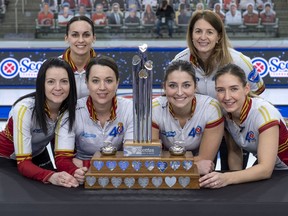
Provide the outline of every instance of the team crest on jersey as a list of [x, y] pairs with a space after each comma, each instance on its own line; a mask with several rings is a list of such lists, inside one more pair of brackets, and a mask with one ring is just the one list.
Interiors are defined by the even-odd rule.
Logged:
[[117, 126], [113, 127], [114, 128], [110, 131], [109, 136], [115, 137], [122, 134], [124, 131], [124, 127], [122, 122], [119, 122]]
[[255, 135], [253, 131], [249, 131], [249, 133], [248, 131], [246, 135], [246, 139], [249, 143], [250, 142], [257, 140], [255, 139]]
[[118, 123], [117, 132], [118, 134], [122, 134], [124, 130], [124, 127], [122, 122], [120, 122]]
[[193, 127], [189, 134], [189, 136], [195, 137], [196, 135], [200, 135], [203, 131], [202, 127], [198, 125], [196, 128]]
[[254, 66], [253, 69], [249, 74], [248, 76], [248, 80], [254, 83], [258, 83], [260, 80], [260, 74], [259, 76], [258, 72]]

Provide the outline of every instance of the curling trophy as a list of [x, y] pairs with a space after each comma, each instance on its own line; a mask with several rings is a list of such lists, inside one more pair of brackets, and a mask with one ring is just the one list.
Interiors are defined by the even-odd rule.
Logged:
[[134, 128], [133, 141], [126, 141], [123, 146], [124, 156], [140, 156], [145, 157], [152, 156], [161, 156], [162, 144], [161, 146], [160, 140], [152, 140], [152, 105], [153, 71], [153, 62], [147, 58], [147, 44], [142, 44], [144, 45], [139, 46], [139, 55], [134, 55], [132, 62], [132, 68], [133, 90], [133, 126]]
[[197, 167], [194, 163], [192, 153], [186, 151], [181, 146], [181, 142], [177, 143], [168, 151], [163, 151], [160, 140], [152, 140], [152, 99], [153, 77], [153, 62], [147, 59], [147, 45], [144, 44], [139, 47], [139, 54], [134, 56], [132, 60], [133, 94], [133, 127], [134, 129], [133, 140], [126, 140], [123, 145], [123, 151], [116, 151], [114, 147], [110, 143], [106, 143], [104, 147], [100, 151], [95, 153], [91, 160], [91, 165], [85, 176], [84, 188], [89, 189], [199, 189], [199, 176]]

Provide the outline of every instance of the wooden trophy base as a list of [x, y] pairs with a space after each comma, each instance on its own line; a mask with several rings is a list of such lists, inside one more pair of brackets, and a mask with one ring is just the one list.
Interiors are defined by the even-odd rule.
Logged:
[[87, 189], [199, 189], [199, 175], [197, 167], [194, 163], [192, 153], [187, 151], [184, 156], [172, 156], [168, 151], [163, 151], [159, 157], [151, 156], [153, 157], [125, 157], [122, 151], [118, 151], [116, 154], [111, 156], [103, 155], [99, 152], [95, 153], [91, 160], [91, 165], [85, 176], [85, 182], [84, 187]]
[[154, 140], [150, 142], [136, 142], [132, 140], [127, 140], [124, 142], [123, 149], [123, 154], [124, 156], [133, 157], [160, 157], [162, 152], [162, 145], [160, 141], [161, 140]]

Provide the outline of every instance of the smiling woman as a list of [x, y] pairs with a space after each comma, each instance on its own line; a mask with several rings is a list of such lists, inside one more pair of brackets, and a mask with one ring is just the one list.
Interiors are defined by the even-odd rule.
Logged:
[[[60, 127], [65, 121], [69, 120], [68, 128], [71, 130], [75, 119], [76, 87], [74, 75], [72, 70], [68, 63], [61, 59], [57, 58], [50, 58], [45, 61], [40, 68], [36, 80], [36, 91], [21, 97], [14, 103], [9, 114], [9, 118], [5, 127], [0, 133], [0, 157], [17, 160], [17, 166], [20, 173], [27, 177], [47, 183], [68, 187], [76, 187], [79, 185], [76, 179], [72, 176], [65, 172], [55, 172], [46, 147], [50, 143], [53, 145], [54, 132], [56, 127]], [[62, 119], [65, 113], [67, 119]]]
[[195, 93], [196, 87], [196, 78], [194, 69], [191, 63], [183, 60], [179, 60], [171, 63], [167, 68], [165, 73], [163, 87], [164, 85], [165, 96], [161, 96], [153, 99], [152, 108], [152, 133], [153, 139], [158, 139], [160, 138], [166, 149], [173, 147], [177, 143], [181, 143], [180, 146], [193, 153], [195, 162], [201, 175], [203, 175], [213, 171], [215, 168], [213, 161], [215, 159], [224, 131], [224, 121], [219, 103], [211, 97]]
[[75, 16], [67, 23], [66, 30], [65, 40], [69, 45], [69, 46], [61, 57], [62, 58], [69, 63], [72, 68], [75, 75], [76, 82], [77, 88], [77, 97], [80, 98], [84, 97], [88, 95], [88, 90], [85, 83], [85, 78], [86, 68], [87, 64], [92, 57], [96, 57], [96, 54], [92, 46], [96, 39], [93, 21], [85, 16]]
[[67, 71], [65, 70], [66, 69], [54, 67], [56, 68], [51, 68], [47, 69], [46, 73], [45, 82], [45, 87], [46, 103], [50, 113], [50, 118], [55, 121], [56, 120], [58, 116], [59, 108], [64, 100], [68, 97], [69, 92], [70, 88], [70, 83], [67, 75]]
[[[218, 173], [214, 172], [206, 175], [200, 178], [200, 186], [210, 188], [219, 188], [228, 185], [261, 180], [270, 178], [274, 169], [277, 170], [288, 170], [288, 130], [284, 119], [278, 110], [269, 102], [250, 93], [250, 87], [248, 83], [243, 69], [234, 64], [228, 64], [217, 71], [215, 78], [217, 97], [225, 112], [225, 127], [228, 132], [225, 137], [228, 145], [229, 165], [230, 169], [236, 172]], [[257, 159], [256, 163], [250, 168], [242, 170], [242, 150], [244, 149], [253, 154]]]
[[[77, 101], [75, 126], [70, 133], [67, 123], [63, 127], [56, 131], [55, 144], [56, 163], [58, 170], [62, 170], [74, 175], [78, 167], [90, 167], [90, 161], [95, 152], [108, 145], [119, 150], [122, 149], [123, 142], [126, 140], [133, 140], [133, 129], [132, 100], [116, 95], [119, 82], [119, 74], [118, 67], [113, 58], [102, 56], [90, 59], [86, 69], [86, 80], [89, 91], [89, 96], [81, 98]], [[84, 174], [78, 177], [84, 178]]]

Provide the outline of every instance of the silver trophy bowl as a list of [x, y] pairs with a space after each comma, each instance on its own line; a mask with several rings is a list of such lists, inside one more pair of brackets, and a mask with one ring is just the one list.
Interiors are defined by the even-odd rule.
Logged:
[[183, 148], [184, 141], [176, 141], [172, 144], [174, 145], [170, 147], [169, 150], [170, 154], [174, 156], [183, 156], [186, 152], [186, 150], [184, 146]]
[[117, 148], [116, 147], [112, 145], [111, 141], [104, 141], [105, 146], [101, 147], [100, 152], [102, 155], [115, 155], [117, 151]]

